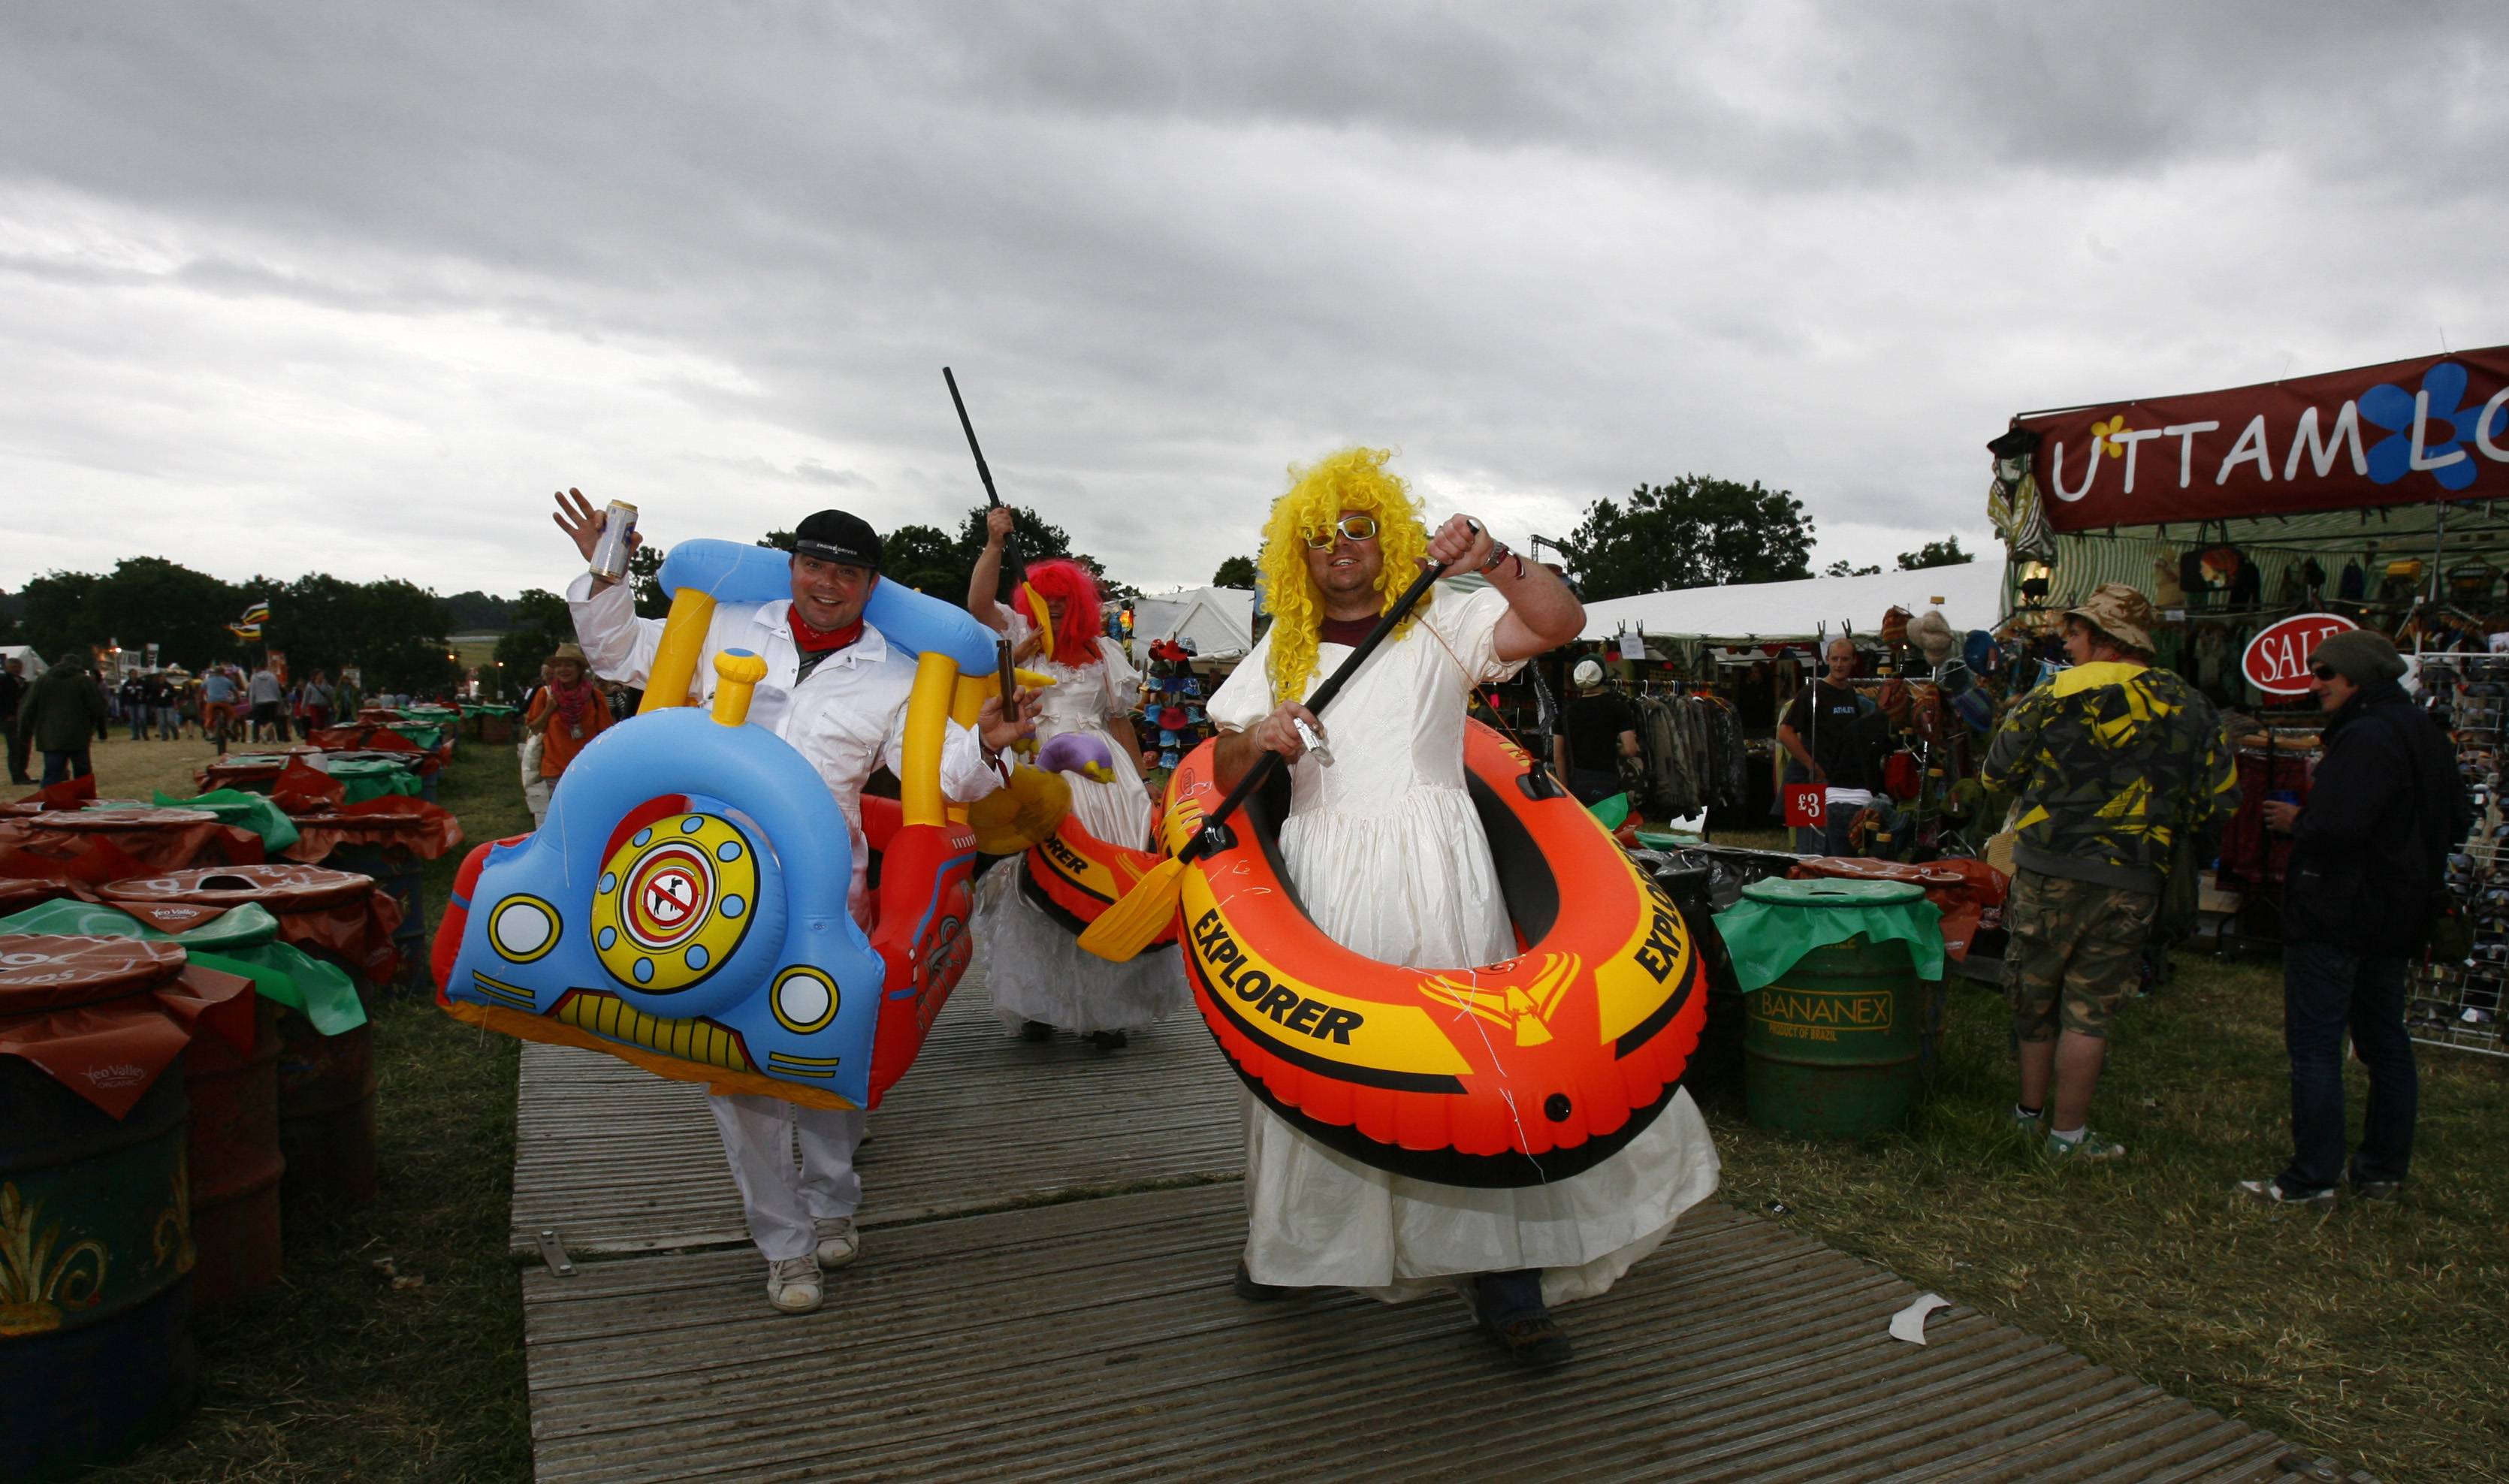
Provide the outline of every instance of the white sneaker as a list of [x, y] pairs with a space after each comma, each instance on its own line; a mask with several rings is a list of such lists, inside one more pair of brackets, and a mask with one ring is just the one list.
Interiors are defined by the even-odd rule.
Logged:
[[819, 1266], [814, 1255], [768, 1263], [767, 1289], [772, 1307], [787, 1314], [807, 1314], [822, 1306], [823, 1292]]
[[813, 1224], [817, 1240], [816, 1260], [821, 1269], [833, 1269], [851, 1263], [859, 1253], [859, 1239], [851, 1217], [818, 1218]]

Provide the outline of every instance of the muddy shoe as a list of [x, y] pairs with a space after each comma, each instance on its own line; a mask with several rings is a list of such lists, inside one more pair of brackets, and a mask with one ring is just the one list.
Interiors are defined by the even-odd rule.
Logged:
[[823, 1296], [821, 1275], [815, 1256], [806, 1254], [798, 1258], [770, 1263], [767, 1290], [772, 1306], [781, 1313], [797, 1315], [810, 1313], [821, 1307]]
[[1545, 1368], [1560, 1364], [1573, 1357], [1573, 1347], [1541, 1301], [1539, 1270], [1526, 1270], [1513, 1273], [1477, 1275], [1464, 1280], [1460, 1288], [1478, 1322], [1514, 1363], [1529, 1368]]
[[1549, 1368], [1564, 1363], [1573, 1357], [1573, 1345], [1545, 1310], [1536, 1314], [1519, 1316], [1502, 1323], [1484, 1325], [1511, 1360], [1519, 1366], [1535, 1369]]
[[815, 1260], [822, 1270], [838, 1268], [854, 1261], [859, 1252], [859, 1238], [851, 1217], [819, 1218], [813, 1223], [816, 1243]]
[[2333, 1210], [2337, 1204], [2337, 1192], [2332, 1188], [2310, 1192], [2287, 1186], [2277, 1179], [2240, 1180], [2235, 1188], [2248, 1195], [2273, 1205], [2302, 1206], [2316, 1210]]
[[2078, 1138], [2070, 1140], [2061, 1137], [2051, 1131], [2042, 1143], [2042, 1153], [2052, 1162], [2063, 1164], [2078, 1164], [2107, 1162], [2123, 1158], [2127, 1151], [2124, 1145], [2086, 1129]]
[[1232, 1282], [1233, 1291], [1241, 1299], [1250, 1302], [1272, 1302], [1296, 1296], [1306, 1291], [1303, 1287], [1259, 1282], [1253, 1278], [1242, 1256], [1238, 1261]]

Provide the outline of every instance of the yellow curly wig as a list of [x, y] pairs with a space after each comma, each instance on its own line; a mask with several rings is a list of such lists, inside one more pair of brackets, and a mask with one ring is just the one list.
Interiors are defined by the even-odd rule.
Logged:
[[[1276, 501], [1266, 521], [1258, 563], [1266, 603], [1273, 616], [1267, 672], [1276, 700], [1301, 696], [1316, 674], [1323, 612], [1320, 593], [1306, 568], [1304, 532], [1330, 527], [1345, 511], [1363, 511], [1377, 518], [1383, 564], [1377, 582], [1381, 612], [1391, 607], [1412, 580], [1427, 550], [1429, 531], [1404, 480], [1385, 469], [1390, 450], [1356, 447], [1337, 451], [1305, 467], [1290, 467], [1291, 489]], [[1420, 611], [1416, 608], [1395, 634], [1401, 638]]]

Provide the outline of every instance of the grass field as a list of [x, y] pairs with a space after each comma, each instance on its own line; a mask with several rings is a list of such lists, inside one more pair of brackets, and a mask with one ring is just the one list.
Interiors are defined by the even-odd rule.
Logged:
[[[2001, 1121], [2013, 1090], [2000, 997], [1955, 982], [1932, 1095], [1906, 1135], [1820, 1144], [1750, 1129], [1731, 1094], [1704, 1090], [1725, 1163], [1725, 1196], [2092, 1357], [2393, 1481], [2494, 1478], [2509, 1430], [2509, 1175], [2497, 1149], [2509, 1120], [2509, 1065], [2461, 1054], [2426, 1051], [2416, 1174], [2398, 1206], [2346, 1205], [2324, 1218], [2271, 1208], [2233, 1195], [2232, 1181], [2273, 1173], [2287, 1153], [2287, 1099], [2275, 966], [2184, 956], [2173, 986], [2123, 1011], [2093, 1122], [2130, 1146], [2130, 1158], [2107, 1169], [2050, 1169]], [[515, 1048], [406, 1001], [379, 1014], [385, 1193], [372, 1208], [291, 1229], [286, 1283], [202, 1340], [209, 1380], [200, 1410], [174, 1438], [99, 1480], [519, 1480], [530, 1476], [517, 1285], [506, 1251]], [[524, 826], [510, 750], [464, 742], [440, 788], [475, 842]], [[117, 744], [98, 752], [105, 793], [131, 792], [156, 746], [206, 754], [200, 744]], [[395, 1288], [375, 1267], [383, 1257], [424, 1286]], [[432, 872], [437, 902], [455, 862]]]

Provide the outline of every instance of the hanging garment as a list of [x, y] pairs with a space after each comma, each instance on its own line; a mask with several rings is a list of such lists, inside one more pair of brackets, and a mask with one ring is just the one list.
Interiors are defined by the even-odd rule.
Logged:
[[2153, 601], [2155, 607], [2165, 609], [2182, 607], [2185, 602], [2185, 589], [2178, 567], [2164, 558], [2157, 558], [2153, 564]]
[[2347, 559], [2339, 579], [2338, 597], [2342, 600], [2357, 602], [2364, 597], [2366, 577], [2361, 563], [2356, 559]]

